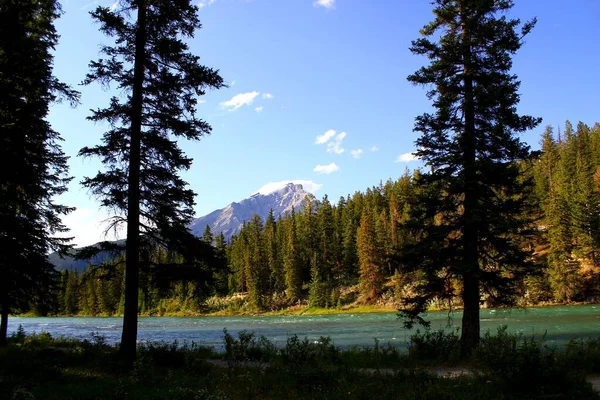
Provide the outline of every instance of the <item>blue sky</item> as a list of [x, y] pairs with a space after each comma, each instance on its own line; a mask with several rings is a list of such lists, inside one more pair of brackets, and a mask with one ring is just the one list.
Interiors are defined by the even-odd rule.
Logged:
[[[189, 44], [205, 65], [219, 69], [229, 88], [209, 92], [198, 107], [198, 115], [212, 124], [213, 134], [196, 143], [182, 143], [185, 152], [194, 158], [194, 166], [183, 175], [197, 194], [195, 212], [200, 216], [250, 195], [266, 185], [275, 188], [277, 182], [300, 180], [319, 197], [327, 193], [332, 200], [401, 175], [405, 170], [419, 167], [418, 161], [409, 161], [417, 135], [412, 132], [414, 117], [429, 109], [424, 88], [409, 85], [405, 77], [428, 61], [409, 52], [410, 41], [418, 37], [418, 30], [432, 18], [430, 1], [421, 0], [194, 0], [199, 5], [203, 27]], [[600, 54], [597, 50], [600, 36], [597, 26], [600, 4], [597, 0], [557, 1], [518, 0], [510, 15], [526, 20], [537, 15], [538, 24], [514, 59], [514, 70], [522, 81], [520, 112], [543, 117], [543, 125], [561, 126], [566, 119], [591, 123], [599, 121], [600, 89]], [[53, 106], [49, 119], [54, 128], [63, 135], [65, 152], [70, 156], [71, 173], [75, 178], [61, 201], [79, 209], [65, 219], [78, 245], [87, 245], [102, 239], [102, 221], [107, 215], [78, 183], [85, 176], [93, 176], [100, 166], [99, 162], [75, 157], [80, 147], [97, 144], [106, 126], [85, 121], [89, 109], [104, 106], [111, 93], [95, 85], [80, 88], [83, 102], [76, 110], [64, 105]], [[114, 0], [62, 0], [64, 14], [56, 23], [61, 39], [55, 55], [55, 75], [76, 87], [86, 75], [88, 62], [98, 57], [99, 44], [110, 41], [98, 32], [88, 13], [97, 5], [110, 6]], [[536, 149], [543, 126], [521, 137]]]

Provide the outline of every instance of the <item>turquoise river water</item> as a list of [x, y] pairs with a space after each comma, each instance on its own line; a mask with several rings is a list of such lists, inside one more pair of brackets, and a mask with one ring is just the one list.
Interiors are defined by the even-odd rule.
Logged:
[[[313, 341], [322, 336], [330, 336], [336, 345], [343, 348], [355, 346], [373, 346], [375, 338], [383, 345], [388, 343], [397, 347], [405, 347], [412, 332], [403, 328], [402, 323], [393, 312], [376, 314], [354, 314], [311, 316], [206, 317], [140, 317], [138, 341], [192, 342], [221, 348], [224, 327], [233, 335], [242, 330], [254, 331], [257, 336], [263, 335], [277, 345], [283, 345], [289, 337], [295, 334], [302, 338], [306, 337]], [[600, 337], [600, 305], [542, 307], [538, 308], [486, 310], [481, 310], [482, 332], [489, 330], [494, 333], [499, 325], [507, 325], [510, 332], [519, 332], [526, 336], [540, 337], [546, 332], [546, 344], [561, 346], [575, 338]], [[122, 322], [121, 318], [112, 317], [100, 318], [89, 317], [43, 318], [16, 317], [9, 319], [9, 334], [22, 325], [27, 333], [46, 331], [53, 335], [85, 339], [91, 339], [92, 331], [102, 335], [110, 344], [119, 341]], [[452, 313], [453, 327], [448, 327], [448, 312], [433, 312], [426, 316], [434, 328], [456, 329], [460, 324], [461, 312]]]

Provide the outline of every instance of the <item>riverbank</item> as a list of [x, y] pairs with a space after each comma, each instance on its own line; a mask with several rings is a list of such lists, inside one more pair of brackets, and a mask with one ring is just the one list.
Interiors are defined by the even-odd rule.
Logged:
[[[255, 311], [243, 309], [239, 310], [224, 309], [215, 311], [201, 311], [185, 310], [159, 313], [155, 311], [143, 312], [139, 314], [142, 317], [232, 317], [245, 316], [250, 317], [269, 316], [336, 315], [361, 314], [398, 313], [398, 308], [386, 304], [384, 305], [349, 305], [338, 308], [329, 308], [311, 307], [307, 305], [292, 306], [276, 310]], [[581, 302], [557, 303], [544, 303], [534, 304], [516, 307], [512, 309], [528, 309], [541, 308], [581, 306], [598, 304], [599, 303]], [[48, 317], [75, 317], [79, 318], [94, 317], [121, 317], [124, 315], [116, 313], [111, 315], [105, 314], [90, 315], [86, 314], [64, 314], [48, 315]], [[11, 315], [14, 317], [35, 318], [41, 316], [30, 313]], [[432, 307], [429, 312], [451, 311], [448, 308]], [[452, 311], [460, 312], [463, 308], [456, 308]], [[482, 308], [482, 310], [487, 310], [487, 308]]]

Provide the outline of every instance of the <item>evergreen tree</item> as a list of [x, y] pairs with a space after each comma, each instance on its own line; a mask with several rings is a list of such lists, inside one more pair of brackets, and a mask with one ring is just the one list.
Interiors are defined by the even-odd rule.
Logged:
[[581, 122], [577, 126], [575, 139], [577, 144], [577, 154], [575, 167], [574, 192], [570, 200], [577, 243], [580, 251], [580, 256], [589, 260], [595, 265], [600, 265], [597, 253], [600, 248], [600, 194], [595, 189], [595, 185], [593, 177], [597, 166], [593, 164], [592, 144], [590, 128]]
[[53, 52], [59, 38], [54, 27], [54, 22], [60, 14], [59, 4], [54, 0], [23, 1], [15, 0], [0, 0], [0, 160], [11, 168], [1, 168], [0, 178], [0, 246], [3, 250], [0, 260], [0, 346], [5, 345], [9, 312], [26, 311], [31, 300], [39, 290], [48, 290], [55, 284], [58, 277], [46, 255], [53, 251], [66, 252], [68, 240], [59, 236], [67, 230], [59, 219], [73, 209], [54, 203], [54, 197], [66, 191], [67, 177], [67, 159], [60, 146], [61, 137], [52, 128], [46, 119], [51, 103], [65, 99], [75, 104], [79, 95], [53, 76]]
[[536, 186], [536, 194], [541, 204], [547, 219], [556, 189], [556, 171], [558, 167], [559, 157], [558, 147], [553, 134], [553, 130], [551, 126], [547, 126], [542, 136], [541, 149], [542, 153], [536, 165], [534, 174]]
[[347, 279], [354, 278], [357, 276], [358, 267], [358, 259], [356, 241], [356, 234], [358, 226], [355, 221], [354, 203], [349, 200], [344, 210], [342, 217], [343, 221], [342, 224], [343, 228], [342, 239], [342, 265], [343, 277]]
[[246, 268], [248, 251], [247, 226], [244, 222], [238, 236], [233, 238], [230, 246], [231, 248], [229, 255], [229, 260], [230, 268], [232, 271], [234, 284], [233, 288], [239, 292], [243, 292], [247, 291], [247, 277]]
[[56, 294], [59, 307], [59, 314], [66, 314], [65, 299], [65, 294], [66, 294], [69, 277], [69, 270], [63, 270], [60, 274], [60, 285], [58, 293]]
[[575, 138], [571, 123], [566, 121], [563, 139], [559, 144], [559, 157], [556, 169], [556, 176], [550, 189], [550, 195], [547, 209], [549, 250], [548, 261], [548, 274], [554, 298], [559, 301], [568, 301], [576, 299], [581, 294], [582, 282], [578, 274], [579, 263], [572, 258], [574, 244], [573, 221], [571, 207], [571, 200], [574, 192], [573, 179], [577, 157]]
[[251, 306], [258, 311], [262, 309], [266, 306], [265, 298], [269, 293], [269, 272], [267, 255], [265, 247], [263, 223], [259, 215], [255, 214], [252, 218], [248, 225], [248, 248], [247, 279], [249, 297]]
[[228, 277], [231, 271], [229, 269], [227, 265], [227, 245], [223, 231], [215, 237], [215, 255], [219, 264], [223, 266], [217, 273], [215, 277], [215, 292], [222, 295], [227, 293], [228, 289]]
[[309, 303], [311, 307], [327, 307], [327, 284], [323, 278], [323, 272], [319, 263], [317, 254], [314, 254], [311, 260], [311, 267], [310, 269], [311, 277], [309, 293]]
[[113, 97], [108, 108], [94, 110], [89, 119], [94, 122], [108, 121], [111, 129], [105, 133], [101, 145], [83, 148], [79, 155], [99, 157], [107, 169], [94, 177], [84, 179], [82, 184], [101, 200], [101, 205], [120, 213], [113, 218], [113, 226], [124, 222], [127, 226], [124, 323], [120, 350], [126, 360], [134, 360], [136, 350], [141, 235], [172, 247], [174, 237], [180, 238], [188, 234], [187, 226], [193, 214], [194, 194], [178, 175], [178, 171], [190, 169], [192, 161], [179, 148], [177, 139], [198, 140], [211, 131], [210, 125], [196, 117], [197, 98], [205, 93], [206, 88], [220, 88], [224, 84], [218, 72], [201, 65], [198, 57], [188, 53], [188, 46], [182, 39], [193, 37], [195, 31], [201, 27], [197, 14], [199, 9], [186, 0], [123, 0], [117, 8], [98, 7], [91, 16], [102, 25], [100, 31], [114, 38], [114, 45], [102, 47], [101, 51], [106, 57], [90, 63], [91, 70], [83, 84], [90, 84], [96, 81], [103, 84], [116, 83], [125, 97]]
[[303, 281], [307, 281], [310, 280], [310, 273], [313, 257], [319, 253], [319, 242], [317, 212], [317, 205], [315, 199], [309, 196], [306, 196], [300, 215], [296, 215], [298, 234], [301, 265], [302, 277]]
[[522, 37], [528, 34], [535, 24], [535, 20], [524, 24], [520, 33], [516, 33], [520, 22], [500, 15], [512, 9], [512, 0], [434, 0], [434, 20], [421, 30], [423, 37], [412, 42], [411, 52], [427, 56], [431, 62], [407, 78], [413, 84], [432, 85], [427, 94], [433, 103], [434, 113], [426, 113], [416, 118], [415, 130], [422, 134], [416, 142], [416, 155], [433, 170], [414, 182], [422, 188], [433, 184], [440, 196], [421, 196], [415, 202], [424, 202], [424, 207], [416, 207], [428, 217], [415, 216], [414, 220], [426, 224], [420, 227], [413, 225], [421, 236], [418, 244], [405, 247], [402, 264], [408, 269], [422, 269], [427, 278], [416, 295], [407, 300], [406, 316], [413, 322], [425, 310], [431, 299], [438, 297], [452, 298], [457, 295], [447, 282], [447, 278], [458, 278], [462, 284], [459, 295], [464, 307], [461, 335], [461, 353], [469, 355], [479, 341], [480, 331], [479, 311], [482, 291], [491, 295], [499, 303], [511, 303], [518, 279], [531, 271], [528, 256], [513, 239], [528, 223], [521, 218], [529, 182], [519, 182], [517, 161], [529, 158], [529, 148], [514, 135], [531, 129], [541, 122], [538, 118], [517, 115], [519, 81], [511, 72], [512, 64], [511, 57], [522, 45]]
[[319, 267], [324, 281], [329, 282], [331, 281], [335, 264], [337, 248], [336, 249], [335, 227], [334, 210], [325, 194], [317, 213], [318, 227], [319, 253]]
[[281, 264], [279, 254], [278, 231], [279, 227], [275, 220], [272, 208], [269, 212], [267, 219], [265, 223], [264, 236], [267, 255], [268, 268], [270, 272], [270, 287], [276, 292], [283, 291], [285, 288], [285, 280], [283, 272], [283, 267]]
[[357, 236], [358, 254], [360, 270], [360, 279], [359, 281], [361, 294], [365, 302], [372, 303], [377, 300], [381, 292], [383, 282], [382, 265], [383, 258], [382, 255], [382, 247], [378, 240], [373, 214], [368, 207], [362, 213], [361, 221]]
[[205, 228], [203, 233], [202, 240], [207, 244], [212, 246], [214, 239], [210, 226], [210, 225], [207, 224]]
[[65, 286], [65, 292], [63, 296], [63, 312], [68, 315], [76, 315], [79, 311], [79, 276], [75, 270], [68, 273], [67, 282]]
[[299, 259], [298, 252], [298, 248], [296, 229], [296, 221], [294, 209], [293, 209], [291, 215], [288, 221], [287, 236], [284, 259], [284, 266], [286, 290], [286, 297], [290, 303], [295, 303], [300, 298], [302, 281]]
[[343, 253], [344, 227], [344, 210], [346, 206], [346, 199], [342, 196], [341, 196], [335, 209], [334, 222], [335, 220], [334, 235], [334, 263], [332, 272], [334, 281], [344, 278]]

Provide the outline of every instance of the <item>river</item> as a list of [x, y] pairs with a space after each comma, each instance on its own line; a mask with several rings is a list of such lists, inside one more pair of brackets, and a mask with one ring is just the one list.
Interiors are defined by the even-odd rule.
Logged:
[[[277, 345], [283, 345], [289, 336], [296, 335], [315, 340], [322, 336], [330, 336], [336, 345], [343, 348], [355, 346], [373, 346], [375, 338], [383, 345], [388, 343], [397, 347], [406, 347], [409, 337], [414, 331], [405, 330], [394, 313], [352, 314], [313, 316], [193, 317], [140, 317], [138, 341], [194, 342], [200, 345], [213, 346], [218, 349], [222, 348], [223, 327], [234, 334], [242, 330], [254, 331], [257, 336], [263, 335]], [[600, 305], [528, 308], [524, 309], [481, 310], [482, 333], [488, 330], [495, 332], [498, 326], [507, 325], [510, 332], [518, 332], [529, 337], [533, 335], [540, 337], [545, 333], [546, 343], [560, 347], [575, 338], [600, 337]], [[91, 339], [93, 332], [104, 336], [109, 343], [119, 342], [122, 323], [121, 318], [111, 317], [58, 317], [44, 318], [16, 317], [9, 319], [9, 334], [22, 325], [26, 333], [47, 331], [54, 336], [62, 336], [80, 339]], [[457, 312], [452, 315], [454, 327], [448, 327], [448, 312], [431, 312], [426, 317], [434, 328], [456, 329], [460, 325], [461, 313]]]

